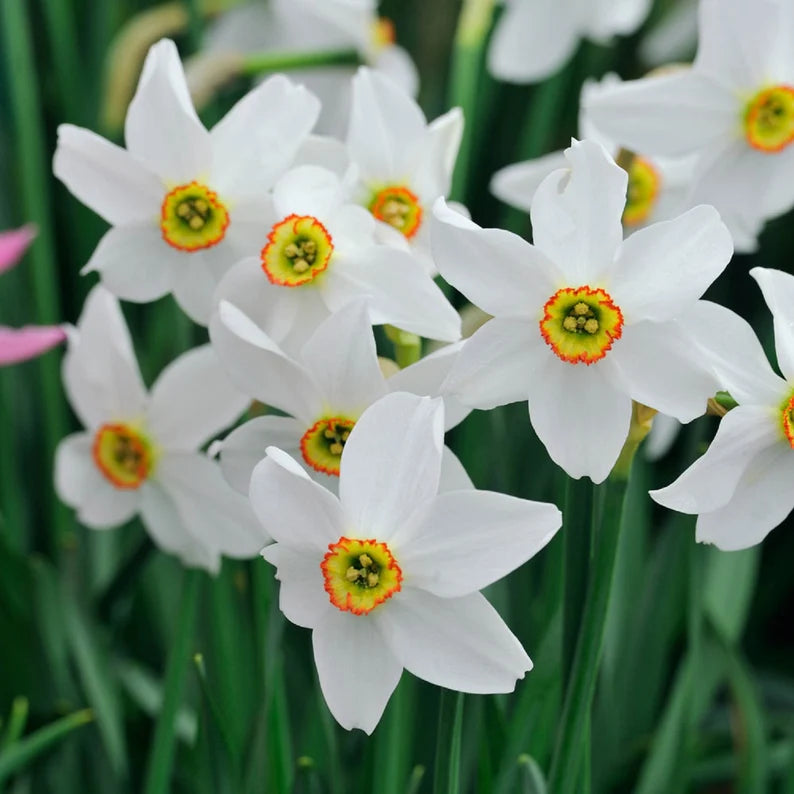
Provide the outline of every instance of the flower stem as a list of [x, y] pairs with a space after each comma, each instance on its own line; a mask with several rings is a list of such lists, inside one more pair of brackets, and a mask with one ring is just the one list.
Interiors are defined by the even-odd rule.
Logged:
[[241, 73], [250, 76], [256, 76], [260, 74], [290, 70], [311, 68], [323, 66], [359, 66], [362, 62], [357, 50], [347, 49], [342, 50], [329, 50], [298, 52], [266, 52], [247, 55], [243, 58], [241, 65]]
[[583, 743], [594, 692], [605, 627], [628, 481], [624, 470], [613, 471], [606, 483], [602, 518], [599, 529], [594, 539], [594, 553], [581, 627], [572, 666], [569, 685], [566, 692], [561, 723], [551, 767], [548, 789], [556, 794], [573, 794], [581, 790], [577, 788], [580, 778]]
[[182, 699], [189, 667], [196, 615], [203, 573], [196, 570], [187, 570], [184, 575], [182, 595], [176, 623], [174, 640], [169, 652], [163, 692], [163, 700], [148, 760], [144, 794], [167, 794], [171, 789], [171, 778], [175, 744], [176, 715]]
[[452, 692], [442, 689], [440, 698], [438, 731], [435, 757], [434, 794], [460, 794], [460, 770], [462, 735], [464, 697], [463, 693], [457, 693], [453, 696]]

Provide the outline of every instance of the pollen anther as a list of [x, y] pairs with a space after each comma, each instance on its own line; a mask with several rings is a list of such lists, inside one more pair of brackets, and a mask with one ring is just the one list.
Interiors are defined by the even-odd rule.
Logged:
[[754, 148], [765, 153], [778, 153], [794, 141], [794, 87], [787, 85], [775, 85], [762, 90], [751, 99], [746, 108], [744, 120], [745, 132], [748, 143]]
[[261, 266], [271, 283], [281, 286], [297, 287], [311, 282], [328, 268], [334, 248], [332, 238], [322, 223], [312, 216], [299, 216], [293, 214], [273, 226], [268, 238], [268, 243], [261, 251]]
[[226, 208], [218, 198], [217, 194], [204, 185], [194, 181], [174, 188], [166, 195], [161, 208], [161, 228], [163, 239], [173, 247], [186, 252], [193, 252], [211, 247], [221, 242], [230, 223], [230, 218]]
[[369, 205], [370, 211], [375, 218], [390, 225], [409, 239], [417, 233], [422, 222], [423, 211], [418, 196], [406, 187], [398, 185], [385, 187], [374, 194]]
[[316, 470], [334, 476], [339, 476], [341, 457], [355, 421], [344, 417], [330, 417], [318, 420], [302, 437], [300, 444], [302, 455], [307, 464]]
[[95, 434], [92, 450], [94, 460], [98, 468], [105, 478], [119, 489], [137, 489], [148, 478], [153, 467], [154, 459], [152, 447], [147, 438], [136, 429], [129, 425], [118, 423], [109, 423], [101, 426]]

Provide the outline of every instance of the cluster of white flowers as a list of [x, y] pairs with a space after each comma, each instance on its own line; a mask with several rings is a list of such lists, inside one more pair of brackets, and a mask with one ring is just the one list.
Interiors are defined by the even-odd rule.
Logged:
[[[157, 544], [189, 564], [217, 572], [221, 555], [248, 557], [261, 553], [278, 571], [281, 609], [292, 622], [311, 629], [322, 693], [343, 726], [373, 731], [404, 668], [435, 684], [467, 692], [508, 692], [532, 665], [522, 647], [479, 591], [538, 553], [562, 524], [557, 507], [476, 489], [442, 437], [470, 411], [528, 399], [531, 423], [552, 459], [571, 476], [601, 482], [610, 474], [629, 436], [635, 403], [687, 422], [704, 413], [708, 398], [727, 388], [740, 406], [727, 415], [708, 454], [654, 499], [674, 509], [699, 513], [698, 537], [728, 549], [756, 544], [794, 505], [785, 486], [794, 456], [794, 278], [775, 271], [754, 270], [774, 316], [779, 362], [787, 381], [772, 373], [751, 330], [733, 311], [699, 299], [732, 259], [736, 236], [794, 201], [786, 166], [794, 154], [793, 49], [750, 38], [741, 49], [725, 45], [725, 36], [756, 14], [741, 0], [703, 0], [699, 59], [691, 70], [624, 85], [612, 78], [585, 90], [581, 140], [544, 161], [497, 175], [494, 191], [531, 211], [533, 244], [505, 230], [481, 228], [446, 200], [464, 120], [456, 109], [429, 124], [411, 96], [381, 73], [362, 66], [353, 79], [346, 138], [312, 136], [321, 104], [310, 91], [282, 76], [270, 77], [246, 96], [209, 132], [195, 114], [176, 47], [165, 39], [150, 49], [125, 125], [126, 150], [69, 124], [60, 128], [54, 171], [74, 194], [112, 224], [85, 268], [100, 276], [69, 339], [63, 374], [71, 404], [87, 430], [64, 439], [57, 453], [57, 491], [88, 527], [111, 528], [138, 514]], [[166, 368], [147, 395], [117, 298], [146, 303], [169, 293], [195, 322], [208, 327], [211, 342], [183, 355]], [[378, 359], [372, 326], [382, 324], [448, 344], [404, 369]], [[432, 279], [435, 272], [493, 318], [463, 342], [459, 315]], [[789, 34], [794, 13], [777, 0], [763, 0], [774, 42]], [[238, 421], [253, 400], [278, 410], [245, 420], [222, 440], [215, 436]], [[628, 173], [616, 163], [619, 145], [639, 147]], [[625, 4], [624, 31], [641, 18], [647, 3]], [[504, 27], [533, 3], [515, 0], [500, 23]], [[596, 33], [583, 16], [571, 30]], [[740, 208], [733, 193], [756, 191]], [[718, 208], [740, 226], [725, 227]]]

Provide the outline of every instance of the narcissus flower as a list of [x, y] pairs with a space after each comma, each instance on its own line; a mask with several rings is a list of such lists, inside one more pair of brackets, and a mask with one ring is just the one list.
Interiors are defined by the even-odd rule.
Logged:
[[532, 425], [554, 461], [575, 479], [587, 474], [596, 483], [607, 477], [629, 433], [632, 399], [686, 422], [703, 413], [707, 399], [718, 389], [716, 379], [688, 337], [683, 321], [711, 282], [726, 266], [732, 254], [731, 236], [712, 207], [698, 206], [676, 219], [645, 227], [623, 241], [621, 222], [628, 178], [598, 143], [575, 142], [566, 153], [570, 168], [552, 173], [539, 187], [531, 208], [534, 246], [506, 230], [482, 229], [439, 203], [435, 206], [433, 252], [441, 274], [476, 305], [495, 317], [466, 341], [444, 387], [472, 407], [487, 408], [528, 398]]
[[283, 452], [272, 447], [252, 475], [250, 494], [254, 509], [267, 532], [278, 541], [261, 552], [278, 570], [281, 609], [290, 621], [312, 630], [314, 655], [325, 700], [338, 723], [372, 733], [404, 669], [433, 684], [464, 692], [483, 693], [510, 692], [532, 665], [523, 648], [479, 590], [515, 569], [540, 550], [560, 527], [561, 517], [557, 507], [491, 492], [464, 490], [438, 494], [443, 444], [443, 402], [396, 392], [383, 398], [365, 411], [350, 435], [342, 461], [339, 498], [311, 480], [299, 464]]
[[165, 369], [147, 395], [137, 364], [129, 335], [116, 298], [99, 285], [89, 294], [76, 330], [71, 333], [63, 367], [64, 385], [75, 413], [88, 430], [65, 437], [56, 451], [55, 486], [60, 499], [77, 510], [77, 517], [85, 526], [101, 529], [117, 526], [139, 514], [149, 534], [160, 547], [178, 556], [187, 565], [218, 571], [221, 554], [236, 557], [253, 557], [268, 540], [255, 521], [247, 501], [227, 485], [217, 465], [197, 449], [240, 415], [247, 401], [227, 380], [213, 350], [208, 344], [184, 354]]
[[388, 78], [370, 69], [360, 68], [353, 81], [353, 97], [351, 117], [347, 137], [347, 147], [350, 159], [358, 168], [358, 181], [355, 196], [376, 218], [404, 239], [430, 272], [434, 271], [430, 250], [429, 219], [433, 203], [437, 198], [448, 194], [463, 129], [463, 117], [459, 108], [454, 108], [428, 125], [425, 116], [415, 101]]
[[[307, 342], [295, 360], [286, 356], [272, 340], [231, 304], [222, 302], [210, 325], [212, 342], [232, 382], [250, 397], [287, 413], [287, 417], [266, 415], [251, 420], [233, 431], [219, 446], [223, 471], [229, 482], [243, 493], [247, 493], [252, 469], [264, 456], [267, 446], [278, 446], [300, 461], [314, 479], [335, 491], [344, 448], [355, 423], [366, 408], [390, 391], [409, 391], [422, 396], [436, 396], [459, 350], [459, 344], [449, 346], [386, 378], [380, 367], [365, 304], [359, 299], [349, 304], [323, 322]], [[444, 447], [445, 481], [451, 487], [472, 487], [467, 476], [451, 450]], [[469, 411], [451, 398], [446, 414], [448, 430], [464, 419]]]
[[689, 204], [709, 203], [716, 207], [733, 234], [737, 250], [750, 251], [757, 246], [756, 238], [764, 221], [789, 209], [794, 201], [794, 5], [783, 0], [702, 0], [700, 7], [700, 42], [693, 68], [625, 83], [588, 102], [588, 111], [594, 123], [623, 146], [652, 155], [697, 155], [696, 170], [689, 198]]
[[[695, 319], [723, 385], [739, 404], [721, 419], [718, 431], [706, 453], [693, 464], [670, 486], [650, 493], [654, 500], [667, 507], [681, 512], [697, 514], [696, 534], [699, 541], [712, 543], [724, 550], [742, 549], [760, 543], [772, 529], [784, 520], [794, 507], [794, 494], [790, 486], [794, 473], [794, 311], [794, 276], [775, 270], [755, 268], [750, 273], [759, 283], [774, 320], [777, 361], [785, 380], [773, 372], [751, 327], [736, 314], [718, 305], [702, 302]], [[708, 328], [719, 329], [718, 333], [707, 333]]]
[[[17, 363], [36, 357], [64, 341], [66, 337], [64, 330], [58, 326], [27, 326], [19, 329], [0, 326], [0, 366]], [[12, 268], [23, 254], [35, 236], [35, 230], [31, 225], [17, 229], [0, 233], [0, 273]]]
[[[677, 158], [649, 157], [634, 153], [628, 167], [629, 178], [626, 203], [622, 218], [625, 235], [650, 223], [669, 219], [689, 208], [685, 201], [689, 192], [694, 172], [694, 161], [692, 157]], [[536, 190], [544, 179], [555, 170], [567, 167], [567, 161], [562, 150], [535, 159], [506, 166], [495, 173], [491, 182], [491, 190], [495, 196], [510, 205], [528, 212]], [[620, 154], [620, 147], [604, 135], [589, 119], [586, 108], [587, 102], [622, 82], [616, 75], [608, 74], [600, 82], [586, 81], [581, 91], [579, 125], [580, 138], [598, 142], [617, 160]]]
[[147, 303], [172, 291], [178, 303], [195, 321], [205, 325], [209, 321], [212, 294], [223, 274], [259, 242], [268, 189], [288, 167], [319, 115], [319, 100], [281, 75], [271, 78], [240, 100], [210, 132], [200, 122], [191, 103], [178, 54], [172, 41], [164, 40], [154, 45], [147, 56], [136, 93], [128, 109], [125, 128], [126, 151], [87, 130], [61, 124], [53, 171], [78, 198], [114, 226], [103, 237], [83, 272], [97, 270], [104, 285], [121, 299]]
[[580, 39], [585, 37], [600, 42], [607, 42], [616, 34], [626, 35], [636, 30], [646, 17], [651, 6], [650, 0], [626, 0], [616, 3], [611, 0], [596, 0], [592, 2], [573, 2], [561, 3], [556, 0], [505, 0], [505, 10], [495, 29], [488, 54], [488, 66], [493, 75], [504, 80], [517, 83], [526, 83], [539, 81], [559, 70], [575, 51]]
[[285, 174], [274, 187], [271, 209], [260, 227], [258, 244], [251, 246], [250, 255], [232, 268], [219, 285], [215, 298], [237, 306], [289, 353], [296, 353], [322, 320], [356, 297], [365, 297], [371, 324], [392, 324], [407, 331], [443, 341], [456, 341], [460, 336], [460, 318], [433, 281], [408, 252], [376, 242], [376, 220], [364, 208], [348, 202], [349, 184], [331, 171], [318, 166], [303, 165]]

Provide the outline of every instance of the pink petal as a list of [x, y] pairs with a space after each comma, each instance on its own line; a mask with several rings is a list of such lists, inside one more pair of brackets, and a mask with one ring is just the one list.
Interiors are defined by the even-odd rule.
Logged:
[[38, 356], [63, 341], [67, 336], [60, 326], [27, 326], [18, 330], [0, 326], [0, 366], [20, 362]]
[[0, 233], [0, 272], [10, 269], [17, 262], [36, 235], [36, 228], [30, 224], [17, 229]]

